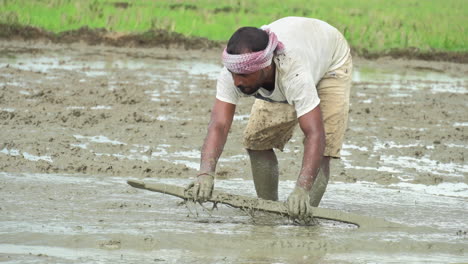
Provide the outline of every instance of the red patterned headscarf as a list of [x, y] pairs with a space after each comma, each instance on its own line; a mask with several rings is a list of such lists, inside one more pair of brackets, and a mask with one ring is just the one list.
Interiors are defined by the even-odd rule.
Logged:
[[242, 54], [228, 54], [225, 47], [222, 56], [222, 60], [224, 65], [230, 72], [238, 74], [249, 74], [255, 72], [264, 68], [270, 65], [272, 61], [274, 54], [280, 54], [284, 52], [284, 46], [277, 38], [276, 34], [268, 29], [264, 30], [268, 33], [269, 37], [269, 41], [267, 47], [263, 50], [260, 51]]

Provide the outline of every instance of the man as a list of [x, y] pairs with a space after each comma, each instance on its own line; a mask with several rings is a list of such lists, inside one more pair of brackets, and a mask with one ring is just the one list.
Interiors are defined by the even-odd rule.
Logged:
[[301, 170], [294, 189], [288, 198], [287, 205], [290, 215], [297, 219], [307, 221], [311, 206], [318, 206], [328, 183], [330, 158], [339, 158], [347, 121], [351, 81], [352, 63], [349, 46], [343, 36], [337, 29], [322, 21], [316, 19], [296, 17], [285, 17], [261, 28], [245, 27], [239, 29], [232, 35], [222, 56], [224, 67], [218, 79], [216, 100], [212, 112], [207, 135], [202, 148], [200, 172], [188, 188], [192, 188], [195, 200], [204, 201], [210, 197], [213, 189], [216, 164], [222, 152], [233, 118], [237, 102], [241, 96], [253, 96], [257, 98], [254, 103], [249, 121], [244, 134], [244, 143], [250, 158], [254, 183], [258, 197], [270, 200], [278, 200], [278, 162], [273, 148], [281, 150], [292, 136], [294, 128], [298, 123], [304, 135], [304, 152]]

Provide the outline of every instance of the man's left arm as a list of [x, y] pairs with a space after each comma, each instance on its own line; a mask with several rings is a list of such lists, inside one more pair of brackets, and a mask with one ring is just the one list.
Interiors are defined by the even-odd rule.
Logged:
[[320, 106], [318, 105], [317, 107], [305, 114], [299, 117], [299, 125], [304, 134], [304, 151], [302, 168], [296, 185], [310, 192], [310, 190], [317, 175], [321, 164], [325, 148], [325, 135]]
[[318, 104], [314, 109], [299, 117], [299, 125], [304, 134], [304, 153], [302, 167], [295, 188], [291, 194], [289, 195], [287, 203], [290, 214], [293, 218], [298, 218], [302, 220], [306, 220], [307, 216], [310, 212], [310, 199], [309, 193], [316, 178], [321, 165], [325, 147], [325, 134], [320, 107]]

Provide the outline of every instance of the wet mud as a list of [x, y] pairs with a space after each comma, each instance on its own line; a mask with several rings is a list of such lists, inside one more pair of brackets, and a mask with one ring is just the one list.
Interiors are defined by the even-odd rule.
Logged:
[[[258, 214], [254, 217], [237, 209], [222, 207], [212, 212], [197, 205], [177, 206], [177, 199], [134, 189], [125, 184], [129, 178], [184, 186], [195, 175], [215, 93], [215, 79], [220, 68], [219, 49], [208, 49], [117, 47], [100, 45], [90, 46], [82, 43], [54, 44], [47, 42], [0, 41], [0, 260], [12, 263], [93, 263], [100, 262], [235, 263], [253, 261], [257, 263], [309, 263], [313, 260], [328, 263], [393, 262], [396, 254], [408, 263], [432, 262], [461, 262], [466, 260], [468, 192], [467, 139], [468, 65], [455, 63], [397, 60], [386, 58], [370, 61], [355, 57], [349, 124], [341, 159], [331, 162], [331, 182], [324, 198], [323, 207], [380, 218], [410, 226], [414, 229], [361, 230], [326, 222], [314, 227], [297, 227], [284, 218]], [[216, 187], [230, 193], [254, 196], [248, 157], [242, 147], [242, 133], [248, 119], [253, 100], [246, 98], [237, 106], [235, 120], [218, 167]], [[278, 156], [280, 164], [280, 200], [286, 199], [299, 172], [302, 158], [302, 136], [298, 128], [291, 141]]]
[[[214, 211], [208, 203], [203, 207], [193, 204], [178, 205], [181, 199], [129, 187], [124, 181], [129, 177], [12, 173], [0, 173], [1, 198], [0, 260], [9, 263], [224, 263], [360, 263], [367, 262], [390, 263], [400, 262], [409, 263], [460, 263], [466, 259], [466, 222], [463, 215], [466, 210], [466, 198], [436, 196], [405, 188], [391, 189], [371, 184], [331, 184], [322, 204], [325, 207], [388, 218], [395, 222], [404, 223], [411, 228], [357, 228], [333, 222], [323, 222], [314, 226], [296, 226], [285, 217], [235, 209], [220, 205]], [[249, 196], [255, 195], [253, 185], [241, 179], [218, 180], [217, 189]], [[280, 199], [284, 199], [294, 186], [293, 182], [281, 181], [280, 186]], [[145, 179], [150, 182], [180, 185], [185, 181], [175, 178]]]
[[[187, 51], [176, 49], [149, 49], [101, 47], [78, 45], [31, 45], [3, 41], [0, 68], [0, 121], [2, 132], [0, 170], [7, 172], [67, 173], [154, 177], [190, 177], [198, 167], [199, 151], [203, 142], [215, 93], [215, 80], [220, 64], [217, 51]], [[467, 84], [467, 65], [459, 64], [422, 62], [417, 66], [414, 61], [402, 66], [402, 61], [358, 61], [351, 98], [350, 121], [342, 154], [343, 159], [332, 166], [334, 180], [352, 182], [362, 180], [386, 184], [408, 181], [415, 183], [434, 184], [445, 182], [468, 182], [466, 163], [466, 142], [468, 138], [466, 118]], [[245, 98], [237, 108], [235, 121], [218, 168], [218, 178], [250, 177], [249, 164], [241, 143], [242, 132], [248, 119], [253, 99]], [[302, 153], [302, 135], [297, 129], [295, 135], [284, 152], [279, 154], [282, 179], [294, 179], [299, 169]], [[424, 65], [426, 72], [407, 73]]]

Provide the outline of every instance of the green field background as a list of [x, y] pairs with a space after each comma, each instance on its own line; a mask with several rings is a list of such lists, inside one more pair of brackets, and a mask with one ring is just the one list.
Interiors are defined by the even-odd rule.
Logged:
[[86, 26], [90, 28], [104, 28], [110, 31], [122, 33], [137, 33], [155, 29], [162, 29], [181, 33], [187, 36], [205, 37], [212, 40], [225, 41], [229, 38], [233, 31], [242, 26], [260, 26], [285, 16], [300, 16], [313, 17], [326, 21], [343, 32], [353, 48], [360, 51], [379, 52], [395, 49], [416, 49], [422, 52], [435, 51], [468, 52], [468, 36], [466, 29], [468, 22], [468, 0], [317, 0], [313, 1], [301, 0], [278, 1], [274, 0], [249, 1], [241, 0], [216, 1], [212, 0], [172, 1], [160, 0], [156, 1], [90, 0], [0, 0], [0, 23], [27, 25], [38, 27], [57, 33]]

